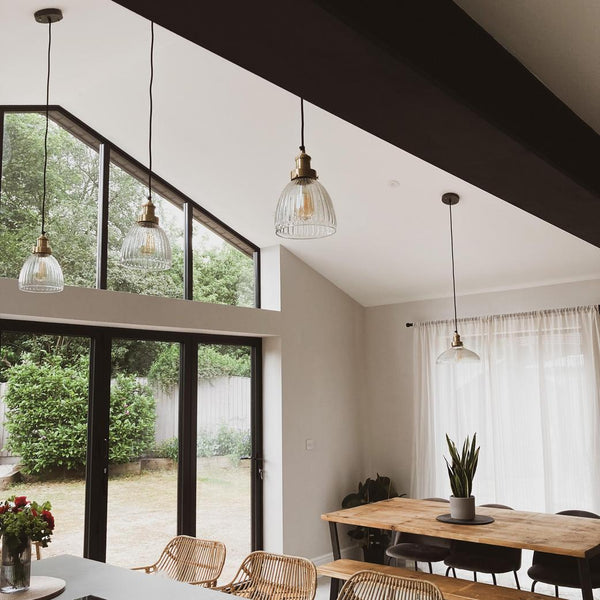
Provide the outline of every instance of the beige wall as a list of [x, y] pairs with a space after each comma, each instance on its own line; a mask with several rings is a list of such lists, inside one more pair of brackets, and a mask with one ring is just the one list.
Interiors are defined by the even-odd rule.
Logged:
[[275, 335], [279, 333], [280, 313], [276, 311], [211, 304], [109, 291], [72, 287], [66, 287], [61, 294], [38, 294], [19, 292], [16, 280], [0, 278], [0, 318], [22, 319], [122, 327], [256, 336]]
[[[406, 322], [448, 319], [452, 318], [452, 302], [450, 298], [366, 308], [366, 358], [369, 417], [365, 424], [365, 435], [369, 441], [368, 466], [370, 471], [378, 470], [392, 476], [399, 490], [409, 492], [413, 442], [413, 329], [405, 326]], [[464, 296], [458, 299], [459, 315], [474, 316], [520, 312], [542, 309], [594, 304], [600, 303], [600, 280], [594, 280], [533, 288]]]
[[[364, 475], [364, 449], [361, 431], [361, 410], [364, 397], [364, 308], [289, 252], [281, 249], [281, 337], [283, 464], [283, 551], [316, 559], [330, 552], [328, 527], [319, 517], [324, 512], [338, 509], [344, 495], [353, 489]], [[306, 440], [313, 440], [314, 449], [306, 450]], [[342, 547], [350, 544], [350, 539], [342, 536]]]

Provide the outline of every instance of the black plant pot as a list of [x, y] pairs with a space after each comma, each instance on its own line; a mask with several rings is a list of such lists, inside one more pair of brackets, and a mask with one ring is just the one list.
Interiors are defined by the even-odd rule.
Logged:
[[370, 545], [362, 547], [364, 561], [366, 562], [378, 564], [384, 564], [385, 552], [385, 546], [381, 544], [370, 544]]

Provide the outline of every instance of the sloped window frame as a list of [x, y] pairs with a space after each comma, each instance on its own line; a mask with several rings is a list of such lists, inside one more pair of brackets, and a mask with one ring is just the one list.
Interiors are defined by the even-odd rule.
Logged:
[[[53, 105], [48, 108], [50, 120], [99, 153], [99, 181], [96, 285], [96, 289], [107, 289], [108, 255], [109, 192], [109, 176], [111, 163], [117, 166], [141, 183], [147, 185], [149, 169], [59, 105]], [[253, 260], [254, 268], [254, 306], [260, 309], [260, 251], [258, 247], [162, 178], [152, 171], [153, 190], [163, 198], [184, 211], [184, 299], [193, 300], [193, 247], [192, 234], [194, 219], [229, 244]], [[9, 113], [45, 113], [46, 107], [35, 105], [1, 105], [0, 110], [0, 187], [2, 182], [1, 162], [3, 146], [4, 124], [4, 114]]]

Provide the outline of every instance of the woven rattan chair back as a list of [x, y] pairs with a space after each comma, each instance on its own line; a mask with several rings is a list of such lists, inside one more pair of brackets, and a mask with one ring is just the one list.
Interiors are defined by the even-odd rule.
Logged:
[[245, 558], [232, 582], [217, 589], [221, 591], [254, 600], [313, 600], [316, 592], [316, 568], [312, 562], [304, 558], [269, 553], [262, 551], [255, 551]]
[[200, 539], [182, 535], [174, 538], [167, 544], [156, 563], [145, 567], [138, 567], [149, 573], [160, 573], [178, 581], [211, 587], [215, 587], [217, 580], [221, 573], [226, 558], [226, 549], [224, 544], [217, 541]]
[[358, 572], [346, 581], [339, 594], [338, 600], [444, 600], [439, 588], [433, 583], [416, 578], [408, 578], [365, 570]]

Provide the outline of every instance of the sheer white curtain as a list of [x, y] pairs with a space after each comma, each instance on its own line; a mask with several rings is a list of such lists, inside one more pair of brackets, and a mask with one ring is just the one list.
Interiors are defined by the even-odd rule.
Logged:
[[443, 455], [448, 456], [445, 439], [446, 433], [460, 445], [466, 436], [476, 432], [481, 447], [479, 467], [473, 484], [477, 503], [495, 502], [507, 504], [517, 509], [550, 512], [574, 508], [600, 512], [600, 447], [599, 372], [600, 360], [598, 307], [585, 307], [459, 320], [459, 331], [466, 347], [479, 353], [482, 362], [455, 366], [435, 365], [436, 358], [450, 343], [453, 324], [449, 322], [416, 323], [414, 332], [416, 441], [414, 468], [411, 488], [413, 497], [449, 496], [450, 491]]

